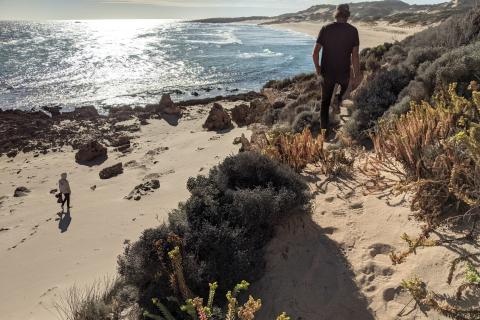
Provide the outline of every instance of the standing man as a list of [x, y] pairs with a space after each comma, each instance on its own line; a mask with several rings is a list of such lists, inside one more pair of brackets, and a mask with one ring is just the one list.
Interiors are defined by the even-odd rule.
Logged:
[[[321, 127], [329, 133], [329, 112], [330, 104], [336, 83], [340, 85], [340, 92], [335, 98], [335, 104], [338, 109], [349, 84], [351, 67], [353, 64], [354, 87], [361, 79], [359, 64], [359, 39], [358, 30], [347, 22], [350, 16], [349, 4], [341, 4], [337, 6], [334, 16], [336, 21], [322, 27], [319, 34], [313, 54], [313, 59], [317, 74], [322, 77], [321, 123]], [[321, 50], [322, 52], [321, 65], [319, 62], [319, 56]]]

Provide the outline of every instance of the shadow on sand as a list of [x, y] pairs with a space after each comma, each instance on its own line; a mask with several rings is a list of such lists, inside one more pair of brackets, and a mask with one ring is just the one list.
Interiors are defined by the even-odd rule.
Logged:
[[58, 214], [61, 214], [58, 225], [59, 230], [60, 228], [61, 233], [65, 233], [68, 229], [70, 225], [72, 220], [71, 215], [69, 210], [68, 212], [64, 213], [62, 212]]
[[322, 228], [308, 217], [295, 217], [277, 229], [276, 236], [266, 248], [266, 271], [264, 277], [254, 284], [252, 288], [252, 296], [262, 299], [262, 307], [258, 314], [259, 319], [274, 319], [284, 311], [293, 319], [312, 320], [352, 320], [374, 320], [373, 316], [369, 310], [367, 300], [361, 293], [354, 280], [354, 275], [349, 266], [348, 262], [335, 242], [330, 239], [325, 235], [335, 231]]
[[80, 165], [82, 165], [90, 167], [99, 166], [105, 162], [108, 158], [108, 154], [104, 156], [98, 157], [93, 160], [89, 161], [75, 161]]
[[170, 126], [178, 126], [179, 121], [180, 117], [173, 115], [162, 114], [162, 119], [166, 121]]

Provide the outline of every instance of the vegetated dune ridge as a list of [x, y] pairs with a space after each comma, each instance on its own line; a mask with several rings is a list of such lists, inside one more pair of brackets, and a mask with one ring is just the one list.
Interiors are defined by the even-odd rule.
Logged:
[[[351, 23], [359, 29], [361, 48], [367, 48], [375, 46], [379, 43], [400, 41], [407, 37], [428, 27], [439, 23], [454, 15], [464, 13], [476, 6], [476, 2], [471, 0], [448, 2], [430, 5], [411, 5], [399, 0], [386, 0], [382, 1], [350, 3], [350, 9], [352, 14]], [[213, 23], [249, 23], [269, 26], [275, 28], [301, 32], [316, 37], [322, 25], [332, 22], [335, 9], [335, 5], [314, 5], [306, 10], [273, 17], [218, 18], [196, 20], [200, 22]]]
[[[459, 0], [437, 4], [427, 5], [411, 5], [405, 2], [398, 0], [383, 0], [372, 2], [358, 2], [350, 3], [350, 9], [352, 14], [351, 18], [353, 22], [361, 22], [374, 24], [385, 22], [389, 24], [408, 25], [428, 25], [446, 20], [449, 17], [453, 15], [466, 12], [476, 6], [476, 0]], [[277, 24], [307, 22], [322, 21], [331, 21], [336, 5], [322, 4], [313, 6], [307, 9], [293, 13], [289, 13], [272, 17], [264, 17], [224, 18], [215, 18], [196, 20], [197, 22], [218, 23], [223, 23], [249, 21], [256, 21], [261, 24]]]

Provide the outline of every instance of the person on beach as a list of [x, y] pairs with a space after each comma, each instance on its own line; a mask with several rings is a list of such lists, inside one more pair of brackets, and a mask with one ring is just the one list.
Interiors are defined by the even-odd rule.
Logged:
[[71, 191], [68, 180], [67, 181], [67, 176], [66, 172], [61, 174], [61, 178], [59, 181], [59, 191], [63, 197], [61, 204], [62, 212], [64, 209], [64, 205], [66, 201], [67, 204], [67, 211], [69, 211], [70, 207], [70, 197]]
[[[361, 81], [361, 77], [359, 63], [359, 39], [358, 30], [347, 22], [350, 16], [350, 9], [348, 4], [341, 4], [337, 6], [334, 16], [336, 21], [322, 27], [319, 33], [313, 53], [313, 59], [317, 74], [321, 77], [322, 94], [320, 116], [322, 129], [327, 131], [327, 137], [330, 133], [329, 122], [329, 113], [330, 105], [336, 84], [340, 85], [340, 91], [335, 97], [334, 102], [335, 112], [339, 113], [341, 102], [350, 82], [351, 66], [353, 66], [353, 78], [352, 86], [355, 87]], [[322, 51], [321, 64], [319, 57], [321, 50]]]

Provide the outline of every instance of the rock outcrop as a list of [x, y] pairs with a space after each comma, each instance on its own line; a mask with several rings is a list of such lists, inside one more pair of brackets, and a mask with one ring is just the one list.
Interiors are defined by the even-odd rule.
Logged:
[[214, 103], [211, 109], [206, 121], [202, 127], [210, 131], [219, 131], [228, 129], [232, 128], [232, 124], [231, 119], [228, 113], [224, 110], [223, 106], [218, 103]]
[[231, 112], [232, 116], [232, 120], [240, 127], [248, 125], [249, 111], [250, 109], [248, 105], [244, 104], [241, 104], [234, 107]]
[[117, 176], [123, 173], [123, 167], [122, 163], [118, 163], [110, 167], [105, 168], [100, 171], [99, 175], [101, 179], [109, 179], [113, 177]]
[[121, 136], [120, 136], [116, 139], [112, 141], [111, 145], [114, 147], [115, 147], [115, 151], [118, 151], [124, 153], [131, 151], [131, 138], [127, 136], [123, 135]]
[[172, 116], [181, 117], [182, 113], [182, 109], [178, 106], [175, 105], [171, 98], [169, 94], [163, 94], [159, 103], [160, 104], [150, 104], [146, 105], [145, 110], [145, 111], [161, 115], [167, 115]]
[[106, 158], [107, 156], [107, 148], [95, 140], [93, 140], [85, 144], [80, 147], [75, 156], [76, 162], [81, 164], [90, 162], [97, 159]]

